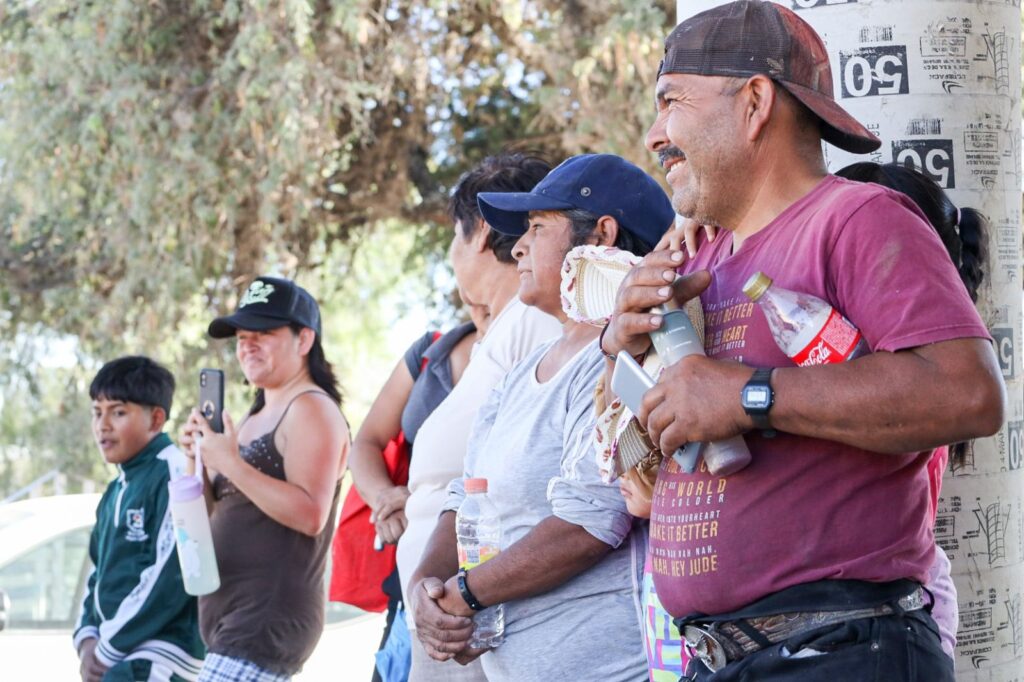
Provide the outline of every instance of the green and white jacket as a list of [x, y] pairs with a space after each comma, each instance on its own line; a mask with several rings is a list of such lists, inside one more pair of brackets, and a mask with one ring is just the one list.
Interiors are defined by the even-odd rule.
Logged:
[[109, 484], [97, 508], [97, 522], [91, 534], [89, 551], [93, 566], [74, 639], [76, 651], [87, 638], [98, 638], [95, 655], [105, 665], [112, 666], [124, 660], [144, 659], [170, 667], [178, 675], [190, 681], [197, 678], [206, 651], [199, 634], [197, 598], [185, 594], [175, 543], [168, 490], [171, 471], [182, 472], [185, 457], [166, 434], [161, 433], [133, 458], [119, 467], [119, 476]]

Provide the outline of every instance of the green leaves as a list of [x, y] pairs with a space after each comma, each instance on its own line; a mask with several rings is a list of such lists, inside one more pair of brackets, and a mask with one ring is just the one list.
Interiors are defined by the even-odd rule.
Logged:
[[[159, 351], [182, 372], [208, 351], [203, 322], [232, 308], [245, 282], [261, 272], [317, 278], [329, 296], [359, 274], [329, 267], [376, 235], [406, 234], [424, 254], [412, 262], [414, 280], [426, 282], [428, 269], [442, 263], [449, 235], [445, 208], [448, 192], [461, 173], [485, 156], [510, 146], [540, 151], [554, 160], [584, 151], [610, 151], [650, 164], [640, 142], [650, 111], [650, 94], [671, 3], [642, 1], [426, 0], [217, 0], [147, 3], [130, 0], [9, 0], [0, 12], [0, 83], [0, 300], [8, 317], [0, 319], [0, 353], [20, 334], [50, 333], [75, 338], [83, 356], [103, 360], [128, 351]], [[384, 321], [369, 320], [370, 309], [350, 299], [336, 309], [361, 329], [386, 329], [398, 311], [372, 311]], [[357, 300], [387, 297], [397, 282], [377, 274]], [[424, 283], [419, 304], [437, 318], [449, 302]]]

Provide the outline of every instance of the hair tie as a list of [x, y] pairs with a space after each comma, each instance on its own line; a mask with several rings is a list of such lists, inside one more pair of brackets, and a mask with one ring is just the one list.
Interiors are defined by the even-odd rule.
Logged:
[[962, 214], [961, 215], [961, 210], [958, 206], [956, 209], [956, 220], [954, 224], [954, 227], [959, 227], [961, 222]]

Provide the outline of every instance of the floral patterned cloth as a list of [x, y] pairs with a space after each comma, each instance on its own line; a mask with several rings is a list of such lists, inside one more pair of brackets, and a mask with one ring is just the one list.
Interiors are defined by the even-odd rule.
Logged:
[[[562, 270], [561, 299], [564, 312], [571, 319], [578, 322], [600, 326], [607, 324], [613, 313], [616, 294], [627, 274], [642, 259], [630, 252], [613, 247], [585, 245], [571, 249], [565, 259]], [[592, 441], [602, 480], [609, 482], [619, 477], [628, 469], [641, 463], [648, 465], [661, 459], [661, 454], [629, 409], [618, 398], [606, 405], [603, 377], [595, 391], [595, 410], [599, 416]], [[687, 303], [686, 310], [699, 334], [703, 338], [703, 315], [699, 298]], [[645, 358], [643, 367], [654, 379], [660, 375], [662, 363], [653, 349]]]

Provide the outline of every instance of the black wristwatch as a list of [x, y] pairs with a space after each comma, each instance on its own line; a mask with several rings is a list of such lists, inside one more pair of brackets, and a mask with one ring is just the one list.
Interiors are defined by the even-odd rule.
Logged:
[[471, 609], [475, 611], [480, 611], [487, 607], [480, 603], [470, 590], [466, 581], [467, 571], [465, 568], [460, 568], [457, 574], [457, 585], [461, 595], [464, 600]]
[[776, 434], [771, 427], [769, 417], [769, 412], [774, 402], [774, 393], [770, 383], [773, 368], [763, 368], [756, 370], [741, 392], [741, 403], [746, 414], [750, 416], [756, 428], [766, 431], [764, 435], [770, 437]]

